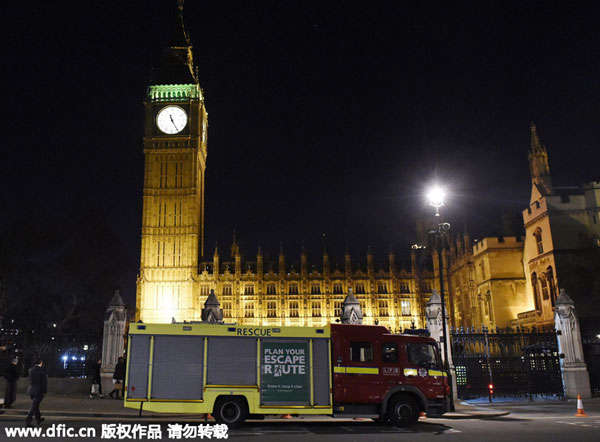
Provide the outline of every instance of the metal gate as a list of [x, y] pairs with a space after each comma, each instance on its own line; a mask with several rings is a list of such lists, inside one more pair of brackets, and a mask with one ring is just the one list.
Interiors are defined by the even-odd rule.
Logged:
[[592, 336], [594, 337], [583, 337], [583, 349], [585, 362], [588, 370], [591, 390], [593, 396], [600, 396], [600, 337]]
[[484, 327], [480, 329], [455, 329], [451, 331], [452, 356], [456, 371], [458, 398], [465, 399], [488, 396], [489, 384], [493, 385], [494, 396], [524, 396], [541, 395], [564, 396], [560, 367], [556, 331], [520, 328], [503, 330], [499, 329], [493, 330]]

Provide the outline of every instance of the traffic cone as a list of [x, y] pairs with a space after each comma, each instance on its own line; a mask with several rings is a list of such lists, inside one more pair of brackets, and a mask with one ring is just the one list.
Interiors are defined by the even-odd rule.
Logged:
[[280, 416], [282, 417], [280, 418], [285, 419], [292, 419], [292, 418], [291, 414], [284, 414]]
[[574, 415], [577, 417], [587, 417], [588, 415], [584, 412], [582, 400], [580, 394], [578, 394], [577, 401], [577, 413]]
[[419, 418], [423, 418], [423, 419], [427, 418], [427, 416], [425, 412], [424, 411], [420, 411], [419, 416]]

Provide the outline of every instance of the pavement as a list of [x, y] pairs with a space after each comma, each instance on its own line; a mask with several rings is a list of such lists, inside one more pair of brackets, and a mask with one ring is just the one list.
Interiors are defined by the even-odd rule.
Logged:
[[[48, 418], [58, 419], [70, 418], [83, 419], [117, 419], [122, 420], [139, 419], [139, 411], [134, 409], [124, 407], [122, 400], [116, 400], [108, 397], [91, 399], [87, 396], [47, 394], [41, 404], [42, 415]], [[466, 402], [456, 401], [456, 411], [444, 414], [443, 419], [486, 419], [508, 415], [509, 411], [503, 410], [496, 407], [489, 407], [470, 404]], [[19, 394], [11, 409], [0, 409], [0, 419], [14, 419], [19, 416], [26, 417], [32, 400], [24, 394]], [[205, 415], [173, 414], [162, 414], [146, 411], [142, 411], [142, 417], [146, 419], [150, 418], [161, 420], [205, 420]], [[287, 421], [299, 420], [320, 422], [333, 419], [328, 416], [308, 416], [304, 415], [287, 419]], [[278, 416], [261, 421], [282, 421]]]
[[[492, 403], [480, 403], [476, 400], [474, 406], [488, 410], [498, 410], [509, 411], [513, 418], [528, 418], [549, 419], [557, 417], [562, 417], [567, 418], [574, 417], [577, 411], [577, 399], [559, 400], [528, 400], [521, 398], [514, 398], [514, 400], [506, 399]], [[600, 418], [600, 397], [582, 399], [584, 411], [590, 418]]]

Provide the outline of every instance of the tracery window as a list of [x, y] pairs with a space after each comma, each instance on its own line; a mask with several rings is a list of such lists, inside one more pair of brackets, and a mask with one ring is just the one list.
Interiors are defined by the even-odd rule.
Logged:
[[548, 282], [548, 286], [551, 302], [553, 307], [554, 307], [557, 296], [554, 280], [553, 268], [551, 266], [547, 268], [546, 273], [546, 278]]
[[275, 295], [277, 294], [276, 285], [274, 284], [271, 284], [267, 285], [267, 294], [271, 295]]
[[320, 317], [321, 315], [320, 301], [313, 301], [312, 304], [312, 317]]
[[541, 301], [539, 297], [538, 280], [537, 275], [534, 271], [531, 276], [531, 280], [533, 293], [534, 298], [535, 308], [537, 311], [541, 311]]
[[298, 302], [296, 301], [290, 301], [289, 306], [289, 315], [291, 318], [295, 318], [299, 317], [299, 313]]
[[384, 300], [380, 300], [379, 303], [379, 315], [383, 317], [387, 317], [388, 315], [388, 301]]
[[268, 301], [267, 304], [267, 317], [269, 318], [273, 318], [277, 317], [277, 302], [275, 301]]
[[401, 310], [402, 316], [410, 316], [411, 314], [410, 300], [401, 300]]
[[542, 232], [541, 228], [538, 227], [533, 234], [536, 240], [537, 251], [539, 255], [540, 254], [544, 253], [543, 243], [542, 238]]

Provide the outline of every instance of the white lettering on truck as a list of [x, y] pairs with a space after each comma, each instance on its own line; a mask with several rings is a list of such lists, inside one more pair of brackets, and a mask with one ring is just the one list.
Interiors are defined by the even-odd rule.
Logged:
[[273, 376], [278, 377], [288, 374], [305, 374], [306, 357], [304, 349], [275, 349], [265, 348], [264, 353], [263, 374], [273, 374]]

